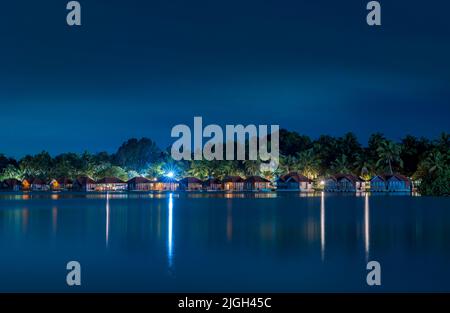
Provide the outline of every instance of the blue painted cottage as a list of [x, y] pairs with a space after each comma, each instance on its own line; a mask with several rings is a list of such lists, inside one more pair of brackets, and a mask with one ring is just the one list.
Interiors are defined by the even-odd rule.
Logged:
[[338, 174], [330, 177], [325, 180], [324, 190], [330, 192], [361, 192], [365, 191], [365, 181], [358, 177], [352, 174]]
[[290, 173], [280, 177], [276, 182], [277, 188], [280, 189], [297, 190], [305, 192], [308, 192], [313, 191], [312, 180], [311, 180], [305, 176], [296, 172], [292, 172]]
[[410, 180], [406, 177], [400, 174], [386, 174], [384, 175], [378, 175], [372, 178], [370, 182], [370, 190], [373, 192], [407, 192], [411, 191], [411, 187], [412, 185]]

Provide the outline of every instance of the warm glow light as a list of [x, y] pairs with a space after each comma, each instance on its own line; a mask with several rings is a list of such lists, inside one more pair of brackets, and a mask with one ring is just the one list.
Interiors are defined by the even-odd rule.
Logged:
[[325, 183], [326, 182], [322, 181], [319, 183], [323, 186]]

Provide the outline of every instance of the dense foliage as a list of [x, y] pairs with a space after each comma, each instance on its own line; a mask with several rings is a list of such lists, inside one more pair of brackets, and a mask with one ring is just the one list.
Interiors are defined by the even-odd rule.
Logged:
[[28, 155], [19, 160], [0, 155], [0, 179], [32, 177], [44, 178], [89, 176], [95, 179], [111, 176], [115, 176], [125, 180], [140, 175], [154, 178], [172, 171], [178, 177], [191, 175], [203, 179], [213, 176], [220, 178], [229, 175], [261, 175], [271, 179], [291, 171], [297, 171], [312, 179], [338, 173], [352, 173], [367, 179], [376, 174], [391, 173], [401, 173], [417, 181], [421, 181], [420, 190], [424, 195], [449, 195], [450, 167], [450, 135], [444, 132], [436, 141], [407, 135], [399, 142], [394, 142], [379, 133], [371, 135], [366, 146], [362, 145], [352, 132], [340, 137], [323, 135], [314, 140], [307, 136], [285, 130], [280, 130], [280, 167], [274, 172], [260, 172], [261, 161], [184, 161], [176, 162], [171, 159], [169, 153], [160, 149], [153, 141], [147, 138], [127, 140], [113, 155], [106, 152], [94, 154], [87, 152], [81, 154], [65, 153], [53, 157], [45, 151], [35, 155]]

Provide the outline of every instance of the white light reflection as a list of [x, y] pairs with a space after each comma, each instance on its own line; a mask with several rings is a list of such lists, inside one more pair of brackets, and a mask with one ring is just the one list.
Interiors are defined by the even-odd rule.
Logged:
[[168, 216], [168, 256], [169, 268], [171, 268], [173, 263], [173, 196], [171, 192], [169, 195]]
[[367, 262], [369, 257], [370, 239], [370, 220], [369, 213], [370, 215], [369, 208], [369, 197], [368, 193], [366, 193], [365, 198], [365, 204], [364, 223], [364, 227], [365, 237], [364, 235], [365, 241], [365, 248], [366, 260]]
[[108, 248], [109, 240], [109, 232], [110, 216], [110, 212], [109, 197], [109, 193], [107, 193], [106, 196], [106, 245]]
[[324, 261], [325, 253], [325, 195], [323, 191], [321, 194], [321, 212], [320, 214], [321, 218], [320, 222], [321, 236], [321, 255], [322, 261]]

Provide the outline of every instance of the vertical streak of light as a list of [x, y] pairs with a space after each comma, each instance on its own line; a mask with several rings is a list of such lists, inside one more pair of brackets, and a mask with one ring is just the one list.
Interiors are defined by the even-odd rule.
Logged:
[[57, 207], [53, 207], [52, 210], [52, 228], [53, 234], [55, 234], [57, 230], [57, 221], [58, 213], [58, 209]]
[[110, 215], [110, 210], [109, 197], [109, 193], [107, 193], [106, 198], [106, 245], [108, 248], [109, 240], [109, 233]]
[[369, 257], [370, 239], [370, 230], [369, 203], [369, 197], [367, 193], [366, 192], [365, 199], [365, 205], [364, 222], [365, 228], [364, 226], [365, 236], [365, 250], [366, 260], [367, 262]]
[[172, 265], [173, 257], [173, 200], [172, 193], [169, 194], [168, 217], [168, 255], [169, 267], [173, 266]]
[[322, 192], [321, 195], [321, 218], [320, 222], [321, 232], [321, 255], [322, 261], [324, 261], [325, 253], [325, 199], [324, 192]]

